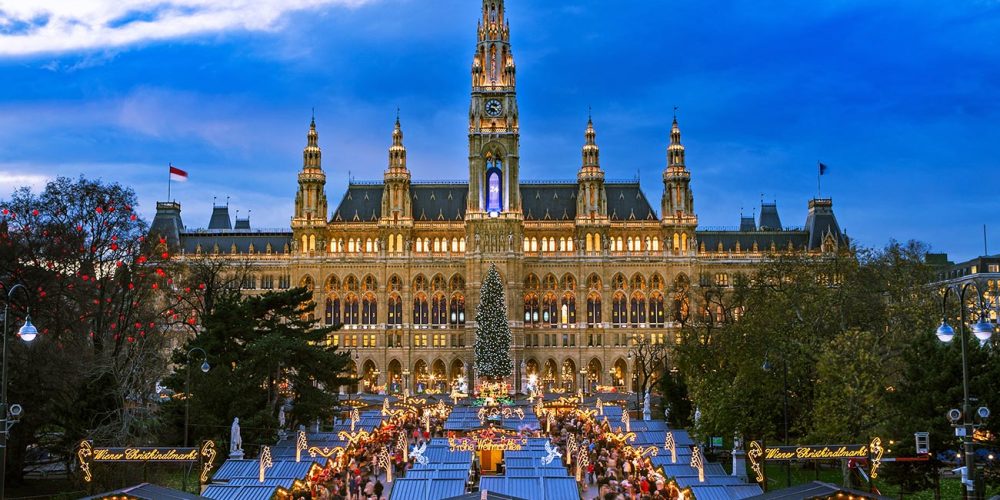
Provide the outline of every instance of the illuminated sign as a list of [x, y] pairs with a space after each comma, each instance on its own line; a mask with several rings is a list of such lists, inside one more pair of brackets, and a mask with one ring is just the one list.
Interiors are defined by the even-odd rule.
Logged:
[[100, 448], [94, 447], [92, 451], [91, 462], [196, 462], [199, 457], [199, 450], [195, 448], [134, 448], [130, 447], [122, 448]]
[[478, 439], [470, 438], [449, 438], [449, 451], [518, 451], [527, 445], [527, 438], [521, 438], [501, 437], [498, 439], [492, 439], [482, 438]]
[[89, 441], [82, 441], [77, 448], [76, 455], [85, 482], [90, 482], [93, 478], [92, 463], [145, 463], [149, 462], [162, 463], [202, 463], [200, 478], [202, 482], [206, 482], [212, 469], [214, 460], [217, 454], [214, 442], [210, 441], [205, 441], [200, 448], [176, 447], [96, 447]]
[[867, 458], [869, 449], [867, 445], [819, 445], [817, 446], [767, 446], [763, 451], [765, 460], [774, 461], [797, 460], [816, 460], [862, 458]]
[[803, 461], [818, 460], [862, 459], [870, 461], [869, 477], [873, 479], [877, 478], [882, 463], [884, 451], [880, 438], [874, 437], [868, 445], [855, 444], [851, 445], [809, 445], [787, 446], [766, 446], [756, 440], [750, 443], [747, 455], [756, 480], [762, 485], [766, 483], [766, 476], [763, 465], [767, 461], [782, 461], [799, 460]]

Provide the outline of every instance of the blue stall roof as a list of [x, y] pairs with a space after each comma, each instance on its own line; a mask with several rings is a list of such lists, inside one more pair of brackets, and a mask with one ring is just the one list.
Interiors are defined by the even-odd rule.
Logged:
[[409, 500], [414, 499], [439, 500], [465, 494], [465, 480], [459, 479], [418, 479], [402, 478], [393, 482], [390, 500]]
[[461, 469], [412, 469], [406, 472], [405, 478], [412, 479], [460, 479], [467, 480], [470, 476], [470, 470], [466, 467]]
[[201, 496], [216, 500], [270, 500], [274, 495], [277, 489], [275, 486], [240, 486], [218, 485], [207, 485]]
[[480, 482], [480, 491], [494, 491], [499, 493], [529, 500], [557, 500], [580, 499], [580, 493], [574, 477], [540, 477], [532, 478], [522, 477], [484, 476]]
[[[245, 460], [227, 459], [213, 476], [213, 482], [224, 482], [236, 478], [254, 478], [258, 477], [259, 464], [257, 460]], [[265, 479], [305, 479], [314, 462], [310, 459], [299, 462], [279, 460], [275, 460], [272, 467], [268, 468], [265, 473]]]

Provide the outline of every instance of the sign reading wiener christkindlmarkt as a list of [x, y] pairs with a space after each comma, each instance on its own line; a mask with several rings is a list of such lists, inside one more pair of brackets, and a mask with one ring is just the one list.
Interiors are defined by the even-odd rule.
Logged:
[[92, 447], [92, 462], [195, 462], [199, 460], [199, 448], [157, 447]]
[[93, 479], [91, 464], [116, 462], [137, 463], [155, 462], [162, 463], [202, 463], [200, 478], [202, 482], [207, 482], [217, 454], [214, 441], [205, 441], [199, 448], [187, 447], [105, 447], [95, 446], [89, 441], [81, 441], [77, 449], [76, 456], [85, 482], [89, 482]]
[[877, 478], [885, 451], [880, 438], [874, 437], [867, 446], [861, 444], [843, 445], [806, 445], [784, 446], [767, 446], [758, 441], [751, 441], [746, 455], [749, 460], [751, 469], [754, 474], [754, 479], [766, 489], [767, 482], [764, 465], [766, 461], [787, 461], [798, 460], [802, 461], [821, 460], [866, 460], [870, 467], [869, 476], [872, 480]]
[[838, 459], [867, 458], [869, 454], [869, 446], [865, 445], [802, 445], [798, 446], [768, 446], [763, 449], [764, 459], [771, 461], [794, 460], [821, 460]]

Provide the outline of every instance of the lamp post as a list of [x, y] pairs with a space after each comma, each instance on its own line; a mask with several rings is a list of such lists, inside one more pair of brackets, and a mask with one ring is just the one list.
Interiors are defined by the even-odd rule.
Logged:
[[[586, 368], [581, 368], [580, 372], [581, 378], [581, 393], [585, 396], [589, 395], [589, 384], [587, 378], [588, 373]], [[583, 403], [581, 400], [581, 404]]]
[[[8, 288], [5, 284], [0, 283], [7, 291], [4, 308], [4, 319], [2, 349], [2, 374], [0, 384], [0, 411], [2, 411], [2, 429], [0, 429], [0, 498], [4, 498], [5, 488], [6, 458], [7, 441], [10, 429], [16, 421], [10, 418], [20, 415], [20, 405], [13, 405], [17, 409], [13, 414], [9, 410], [7, 403], [7, 332], [10, 301], [15, 290], [21, 289], [28, 297], [28, 289], [22, 284], [18, 283]], [[30, 307], [25, 317], [25, 323], [18, 329], [18, 336], [26, 343], [32, 342], [37, 336], [37, 330], [30, 320]]]
[[185, 384], [185, 410], [184, 433], [184, 447], [187, 447], [189, 442], [189, 425], [190, 403], [191, 395], [190, 391], [191, 377], [191, 360], [193, 352], [200, 351], [204, 359], [200, 368], [203, 373], [207, 373], [211, 368], [207, 360], [208, 358], [206, 351], [199, 347], [194, 347], [188, 351], [186, 356], [187, 364], [187, 374]]
[[955, 337], [955, 330], [947, 323], [947, 299], [953, 293], [958, 297], [960, 309], [959, 331], [962, 359], [963, 389], [962, 427], [964, 431], [963, 440], [964, 456], [964, 465], [967, 471], [966, 489], [970, 496], [974, 496], [977, 474], [973, 441], [974, 428], [971, 419], [971, 408], [969, 390], [969, 367], [967, 353], [968, 333], [965, 327], [967, 320], [966, 295], [970, 288], [975, 287], [976, 295], [980, 313], [977, 323], [972, 325], [971, 330], [978, 340], [984, 344], [991, 339], [994, 328], [988, 319], [988, 314], [983, 305], [982, 291], [979, 284], [973, 281], [959, 284], [952, 284], [945, 287], [942, 299], [942, 321], [935, 333], [939, 340], [944, 343], [948, 343]]
[[404, 386], [404, 396], [409, 394], [408, 389], [409, 391], [409, 379], [410, 373], [409, 369], [405, 369], [402, 371]]
[[[788, 396], [788, 368], [787, 357], [782, 350], [783, 370], [783, 414], [784, 434], [783, 445], [788, 446], [789, 442], [789, 433]], [[786, 486], [791, 487], [791, 480], [790, 461], [786, 461], [785, 465], [786, 473]], [[773, 368], [765, 356], [765, 360], [762, 367], [764, 371], [770, 372]]]

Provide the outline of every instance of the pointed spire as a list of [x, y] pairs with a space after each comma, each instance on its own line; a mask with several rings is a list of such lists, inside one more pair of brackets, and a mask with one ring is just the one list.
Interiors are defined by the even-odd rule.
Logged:
[[584, 177], [599, 176], [603, 177], [603, 171], [601, 170], [599, 158], [599, 148], [596, 143], [596, 131], [593, 122], [591, 113], [588, 111], [588, 120], [585, 135], [585, 143], [582, 149], [582, 164], [580, 176]]
[[397, 107], [397, 114], [392, 137], [392, 144], [389, 149], [389, 172], [406, 172], [406, 150], [403, 144], [403, 135], [400, 121], [399, 110]]
[[314, 110], [313, 112], [307, 137], [307, 145], [303, 151], [303, 157], [304, 161], [303, 166], [304, 169], [321, 169], [321, 150], [318, 144], [318, 135], [316, 127]]
[[668, 169], [676, 169], [685, 170], [685, 149], [681, 142], [681, 134], [676, 115], [676, 106], [675, 113], [670, 134], [670, 144], [668, 147]]

